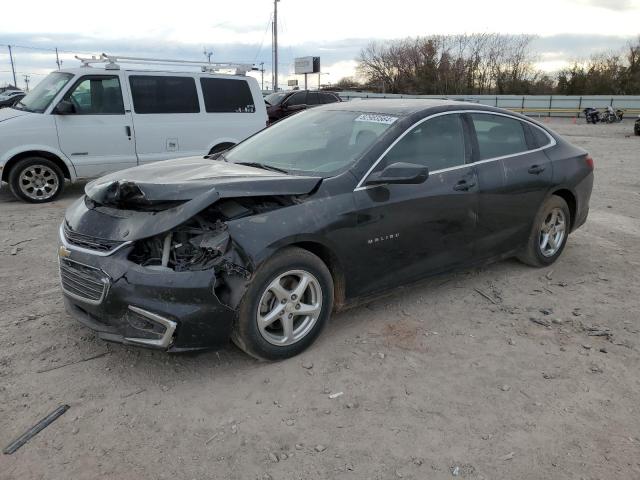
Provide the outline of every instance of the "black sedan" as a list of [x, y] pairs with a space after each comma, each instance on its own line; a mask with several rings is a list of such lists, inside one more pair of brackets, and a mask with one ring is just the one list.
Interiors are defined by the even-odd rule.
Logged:
[[321, 106], [277, 123], [221, 154], [160, 162], [111, 174], [86, 185], [86, 195], [71, 206], [60, 229], [60, 273], [66, 308], [71, 314], [107, 340], [177, 351], [217, 347], [232, 339], [242, 349], [255, 357], [273, 360], [293, 356], [308, 347], [326, 325], [332, 312], [358, 299], [435, 274], [515, 256], [536, 268], [552, 264], [563, 253], [569, 234], [586, 221], [593, 181], [593, 161], [590, 156], [535, 121], [511, 112], [475, 104], [432, 100], [370, 100]]
[[336, 93], [324, 91], [293, 90], [285, 92], [275, 92], [265, 97], [269, 122], [274, 122], [298, 112], [320, 105], [341, 102], [340, 98]]

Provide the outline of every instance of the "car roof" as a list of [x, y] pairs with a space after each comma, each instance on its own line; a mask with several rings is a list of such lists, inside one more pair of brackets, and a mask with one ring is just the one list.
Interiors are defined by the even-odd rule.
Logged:
[[371, 113], [392, 114], [398, 116], [408, 116], [428, 109], [432, 109], [440, 107], [454, 106], [458, 108], [468, 106], [478, 107], [478, 104], [474, 103], [443, 99], [361, 99], [326, 105], [318, 108], [333, 110], [339, 110], [354, 111], [366, 113]]

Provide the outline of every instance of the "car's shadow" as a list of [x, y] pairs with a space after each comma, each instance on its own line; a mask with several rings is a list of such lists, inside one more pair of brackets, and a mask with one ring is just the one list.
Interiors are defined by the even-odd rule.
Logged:
[[[355, 339], [371, 334], [384, 343], [385, 330], [397, 323], [404, 322], [413, 326], [402, 334], [411, 345], [415, 340], [410, 338], [418, 333], [415, 327], [417, 321], [415, 317], [420, 317], [426, 329], [429, 325], [429, 305], [434, 304], [444, 296], [462, 291], [471, 292], [479, 285], [484, 285], [497, 277], [516, 275], [529, 268], [514, 259], [503, 261], [484, 267], [435, 276], [409, 285], [390, 290], [374, 298], [366, 299], [354, 306], [334, 314], [316, 342], [298, 357], [284, 362], [300, 362], [304, 358], [328, 358], [336, 355], [341, 356], [340, 351], [351, 352]], [[216, 351], [209, 350], [171, 354], [165, 352], [145, 349], [138, 354], [141, 375], [148, 375], [150, 370], [155, 375], [168, 381], [175, 377], [174, 372], [181, 371], [180, 380], [198, 379], [206, 372], [218, 374], [238, 374], [249, 370], [262, 369], [268, 374], [275, 364], [252, 359], [229, 341], [228, 346]], [[121, 357], [124, 362], [131, 353], [139, 348], [115, 344], [110, 347], [113, 357]], [[477, 296], [478, 305], [489, 301]], [[420, 312], [415, 312], [415, 305], [421, 305]], [[395, 329], [392, 334], [397, 335]]]

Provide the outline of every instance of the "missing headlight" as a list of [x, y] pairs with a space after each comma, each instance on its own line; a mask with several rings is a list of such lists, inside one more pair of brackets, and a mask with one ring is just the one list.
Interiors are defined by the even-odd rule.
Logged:
[[130, 260], [142, 266], [154, 269], [168, 269], [176, 271], [191, 271], [211, 269], [220, 262], [220, 258], [229, 248], [230, 240], [226, 225], [220, 221], [213, 223], [202, 221], [196, 217], [191, 221], [167, 233], [136, 242], [135, 246], [129, 256]]

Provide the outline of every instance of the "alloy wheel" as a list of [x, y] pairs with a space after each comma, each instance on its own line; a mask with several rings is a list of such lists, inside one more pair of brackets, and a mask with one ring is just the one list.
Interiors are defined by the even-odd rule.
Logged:
[[543, 221], [540, 230], [539, 241], [540, 251], [544, 257], [550, 257], [556, 254], [562, 245], [566, 232], [566, 220], [565, 215], [561, 208], [557, 208], [552, 209]]
[[321, 314], [323, 303], [322, 290], [316, 277], [304, 270], [292, 270], [281, 274], [269, 283], [261, 297], [256, 314], [256, 319], [260, 333], [265, 340], [273, 345], [282, 346], [291, 345], [303, 339], [313, 328]]
[[19, 179], [19, 187], [23, 194], [29, 198], [35, 200], [45, 200], [51, 198], [56, 194], [60, 186], [58, 176], [54, 170], [49, 167], [44, 165], [37, 164], [35, 165], [30, 165], [20, 172]]

